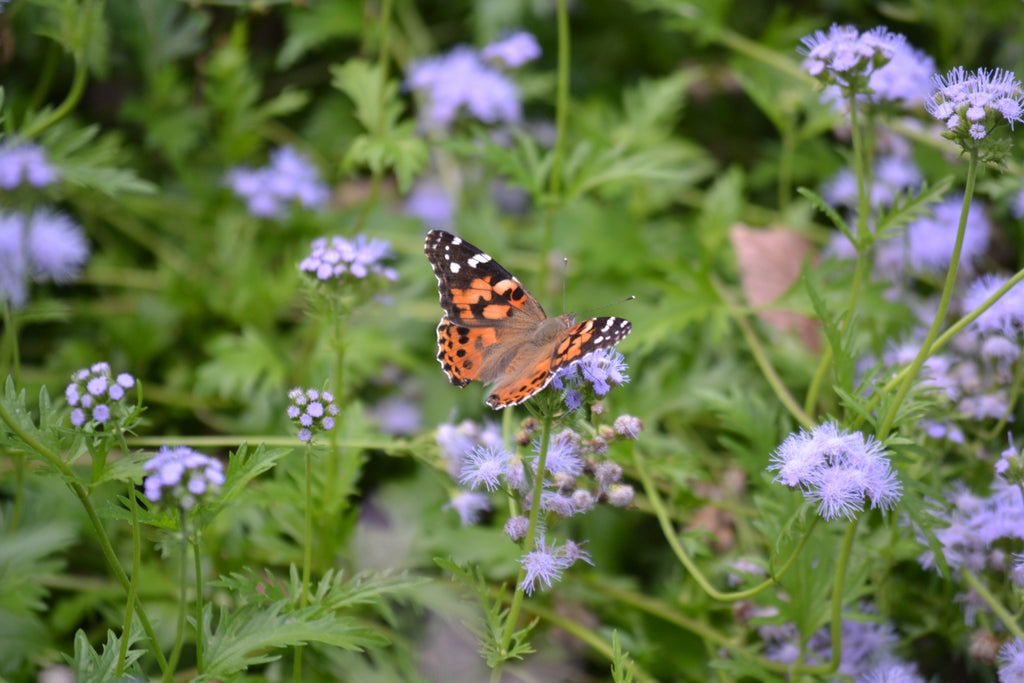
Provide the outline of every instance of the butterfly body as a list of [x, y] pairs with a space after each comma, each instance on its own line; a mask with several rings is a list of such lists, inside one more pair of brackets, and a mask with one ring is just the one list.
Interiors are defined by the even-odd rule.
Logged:
[[444, 231], [435, 230], [426, 235], [425, 252], [437, 278], [441, 304], [444, 314], [437, 328], [439, 361], [452, 384], [463, 387], [475, 379], [493, 386], [486, 403], [496, 409], [521, 403], [547, 386], [556, 372], [595, 350], [615, 345], [627, 335], [631, 328], [629, 321], [614, 317], [599, 317], [576, 323], [572, 313], [548, 318], [539, 303], [512, 274], [481, 250], [458, 237]]

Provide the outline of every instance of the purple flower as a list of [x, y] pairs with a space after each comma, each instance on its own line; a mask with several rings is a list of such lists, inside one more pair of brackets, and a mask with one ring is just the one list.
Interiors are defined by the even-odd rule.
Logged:
[[406, 199], [404, 213], [417, 218], [426, 226], [452, 229], [454, 219], [455, 205], [448, 193], [440, 182], [435, 179], [425, 179], [416, 182]]
[[536, 540], [535, 549], [526, 553], [519, 561], [526, 571], [521, 586], [528, 595], [542, 585], [550, 588], [554, 582], [560, 580], [565, 569], [571, 566], [578, 560], [593, 564], [588, 553], [582, 550], [580, 546], [572, 541], [568, 541], [560, 547], [554, 542], [550, 545], [546, 544], [542, 534]]
[[[983, 334], [1001, 334], [1011, 338], [1019, 338], [1024, 331], [1024, 284], [1017, 283], [1000, 297], [995, 303], [972, 322], [972, 326]], [[964, 298], [963, 307], [965, 311], [972, 311], [978, 308], [1007, 282], [1009, 278], [987, 273], [971, 283]]]
[[[891, 623], [862, 619], [844, 618], [841, 623], [841, 645], [842, 651], [838, 673], [856, 680], [882, 665], [893, 665], [897, 663], [892, 652], [898, 638]], [[802, 651], [807, 664], [820, 664], [831, 660], [831, 634], [828, 626], [822, 627], [809, 638], [804, 649], [799, 646], [799, 632], [790, 624], [766, 624], [759, 629], [760, 636], [769, 644], [764, 651], [770, 660], [785, 663], [793, 663]]]
[[827, 33], [819, 30], [801, 39], [802, 47], [797, 50], [806, 56], [804, 66], [810, 74], [826, 83], [849, 87], [859, 80], [866, 79], [877, 69], [888, 63], [900, 51], [905, 49], [905, 36], [895, 34], [880, 26], [862, 34], [854, 26], [833, 24]]
[[[923, 216], [910, 223], [905, 234], [879, 244], [876, 264], [879, 271], [891, 280], [900, 278], [907, 268], [916, 273], [941, 275], [949, 268], [958, 229], [963, 200], [962, 196], [947, 199], [933, 206], [931, 216]], [[969, 272], [982, 261], [989, 247], [989, 239], [992, 228], [986, 209], [981, 202], [973, 202], [969, 211], [960, 259], [960, 267]]]
[[475, 49], [460, 45], [446, 54], [416, 61], [409, 66], [407, 86], [424, 100], [420, 112], [421, 123], [427, 130], [444, 130], [452, 124], [463, 109], [479, 121], [489, 124], [518, 122], [522, 116], [518, 89], [504, 74], [484, 63]]
[[104, 425], [114, 416], [119, 423], [127, 418], [130, 411], [123, 404], [125, 389], [133, 387], [136, 379], [127, 373], [122, 373], [114, 380], [109, 364], [105, 362], [98, 362], [90, 367], [75, 372], [65, 390], [65, 398], [71, 410], [70, 421], [75, 428], [85, 428], [90, 420], [97, 426]]
[[973, 147], [973, 142], [984, 138], [997, 125], [1009, 123], [1011, 131], [1015, 122], [1021, 120], [1024, 109], [1020, 82], [1016, 80], [1014, 73], [1000, 69], [967, 71], [962, 67], [957, 67], [943, 76], [937, 74], [932, 77], [933, 91], [925, 101], [925, 108], [932, 116], [946, 124], [950, 137], [965, 147]]
[[495, 491], [500, 487], [501, 479], [505, 472], [506, 466], [514, 456], [503, 448], [476, 446], [463, 461], [459, 483], [472, 489], [482, 487], [489, 491]]
[[[869, 200], [872, 207], [890, 207], [899, 193], [919, 187], [924, 178], [913, 159], [899, 155], [889, 155], [879, 159], [872, 174], [869, 190]], [[822, 195], [832, 204], [856, 208], [858, 200], [858, 190], [856, 177], [852, 169], [844, 168], [822, 187]]]
[[617, 386], [629, 382], [629, 377], [625, 372], [628, 368], [623, 355], [613, 348], [603, 348], [589, 354], [577, 361], [559, 370], [552, 379], [551, 385], [554, 389], [567, 391], [564, 398], [567, 409], [571, 412], [582, 406], [583, 398], [582, 390], [588, 385], [598, 397], [608, 394], [612, 386]]
[[926, 683], [925, 678], [919, 674], [915, 666], [911, 664], [890, 662], [881, 664], [861, 675], [856, 679], [855, 683]]
[[298, 266], [301, 271], [310, 273], [319, 280], [323, 281], [342, 278], [346, 273], [358, 279], [362, 279], [371, 273], [392, 281], [396, 280], [398, 276], [396, 271], [383, 262], [391, 258], [390, 245], [387, 241], [376, 238], [367, 239], [365, 235], [359, 234], [352, 241], [338, 235], [330, 238], [318, 238], [312, 242], [310, 255], [303, 259]]
[[339, 412], [332, 393], [325, 391], [321, 392], [314, 389], [306, 389], [296, 388], [289, 391], [288, 396], [291, 402], [286, 411], [287, 416], [299, 427], [298, 434], [300, 441], [307, 442], [317, 433], [334, 429], [334, 418]]
[[38, 282], [51, 281], [60, 284], [72, 281], [78, 277], [81, 269], [88, 257], [89, 249], [81, 228], [65, 215], [43, 208], [28, 216], [18, 213], [0, 213], [0, 299], [8, 299], [14, 307], [23, 306], [27, 301], [29, 277]]
[[[565, 430], [549, 441], [545, 459], [545, 471], [552, 475], [562, 473], [571, 476], [578, 476], [583, 470], [584, 464], [579, 454], [575, 434], [569, 430]], [[534, 440], [532, 444], [532, 452], [537, 455], [533, 460], [531, 469], [536, 472], [541, 446], [540, 440]]]
[[384, 399], [369, 411], [370, 417], [377, 422], [379, 428], [383, 433], [395, 436], [411, 436], [419, 432], [422, 427], [423, 418], [422, 411], [418, 403], [408, 398], [401, 396], [393, 396]]
[[282, 218], [286, 216], [291, 202], [297, 202], [305, 209], [321, 209], [329, 203], [330, 190], [320, 177], [319, 172], [307, 157], [290, 146], [283, 146], [271, 152], [269, 165], [257, 168], [238, 166], [230, 170], [225, 177], [225, 183], [237, 196], [246, 201], [250, 213], [260, 218]]
[[1000, 665], [998, 669], [998, 675], [1000, 683], [1021, 683], [1024, 679], [1024, 642], [1016, 638], [1003, 644], [1000, 648], [998, 654]]
[[0, 146], [0, 188], [7, 190], [12, 190], [25, 183], [38, 188], [45, 187], [57, 181], [58, 177], [57, 169], [49, 163], [45, 148], [35, 144], [17, 142], [7, 139]]
[[449, 502], [444, 505], [444, 509], [455, 509], [459, 516], [463, 526], [470, 526], [478, 522], [482, 513], [492, 510], [487, 494], [463, 491], [458, 491], [451, 498]]
[[[457, 425], [445, 423], [438, 426], [435, 437], [440, 453], [441, 459], [446, 462], [449, 474], [456, 479], [461, 475], [463, 462], [477, 446], [495, 449], [504, 449], [504, 442], [500, 427], [494, 424], [488, 423], [481, 425], [469, 420], [465, 420]], [[516, 487], [509, 482], [510, 486]]]
[[871, 437], [866, 438], [859, 432], [852, 433], [841, 431], [836, 423], [828, 422], [809, 432], [802, 430], [789, 436], [772, 455], [768, 471], [778, 471], [774, 481], [802, 489], [806, 500], [818, 502], [818, 514], [828, 521], [840, 517], [852, 519], [863, 509], [865, 497], [870, 501], [870, 507], [885, 510], [893, 508], [900, 498], [902, 487], [891, 468], [882, 445]]
[[162, 446], [159, 452], [144, 465], [144, 471], [151, 473], [144, 480], [143, 485], [145, 496], [154, 502], [164, 502], [170, 505], [175, 505], [185, 510], [190, 510], [204, 498], [215, 495], [225, 480], [222, 465], [220, 461], [185, 446], [174, 447]]
[[518, 68], [523, 65], [538, 58], [541, 54], [541, 48], [535, 37], [527, 32], [520, 31], [512, 34], [499, 41], [490, 44], [482, 50], [481, 55], [484, 60], [497, 63], [513, 69]]

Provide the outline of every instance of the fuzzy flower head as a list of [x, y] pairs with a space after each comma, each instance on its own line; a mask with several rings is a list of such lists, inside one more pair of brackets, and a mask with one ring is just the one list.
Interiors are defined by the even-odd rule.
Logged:
[[463, 476], [464, 464], [478, 449], [494, 452], [504, 452], [504, 442], [500, 426], [490, 423], [479, 424], [470, 420], [465, 420], [457, 424], [443, 423], [438, 426], [435, 437], [440, 457], [446, 464], [446, 469], [455, 480]]
[[994, 129], [1008, 123], [1012, 131], [1014, 122], [1021, 121], [1024, 114], [1024, 95], [1021, 84], [1010, 71], [981, 69], [967, 72], [963, 67], [957, 67], [943, 76], [937, 74], [932, 77], [933, 90], [925, 102], [925, 108], [934, 117], [945, 124], [947, 130], [944, 136], [960, 144], [963, 149], [980, 151], [983, 160], [1000, 161], [1008, 151], [1007, 145], [983, 143]]
[[[961, 195], [949, 198], [931, 206], [931, 215], [920, 216], [907, 226], [906, 233], [879, 243], [876, 255], [876, 268], [879, 273], [891, 280], [899, 280], [908, 269], [914, 274], [941, 275], [948, 271], [957, 235], [963, 200]], [[960, 267], [967, 272], [972, 272], [983, 259], [989, 247], [992, 224], [984, 204], [975, 200], [969, 209], [960, 258]]]
[[319, 281], [339, 280], [347, 277], [361, 280], [372, 274], [392, 281], [397, 280], [397, 272], [385, 263], [391, 258], [391, 248], [387, 241], [376, 238], [368, 238], [361, 234], [351, 240], [338, 236], [317, 239], [312, 242], [310, 255], [303, 259], [299, 265], [301, 271], [309, 273]]
[[553, 583], [560, 580], [564, 571], [579, 560], [592, 564], [590, 555], [574, 542], [568, 540], [563, 546], [558, 546], [556, 542], [547, 545], [542, 535], [537, 538], [535, 549], [526, 553], [519, 561], [526, 571], [521, 586], [528, 595], [541, 586], [550, 588]]
[[541, 53], [541, 48], [536, 38], [528, 32], [521, 31], [509, 35], [502, 39], [486, 46], [481, 52], [481, 56], [486, 62], [494, 63], [507, 68], [515, 69], [540, 57]]
[[259, 218], [281, 219], [287, 216], [293, 201], [306, 209], [321, 209], [329, 203], [330, 190], [320, 177], [318, 170], [307, 157], [289, 146], [283, 146], [271, 152], [270, 161], [266, 166], [256, 168], [241, 166], [232, 168], [225, 177], [224, 183], [240, 198], [244, 200], [250, 213]]
[[313, 389], [294, 388], [288, 394], [290, 404], [287, 410], [287, 415], [298, 428], [298, 438], [304, 442], [310, 441], [315, 434], [333, 429], [335, 425], [335, 418], [338, 414], [339, 410], [332, 393]]
[[490, 446], [486, 447], [477, 445], [463, 461], [461, 473], [459, 477], [459, 483], [472, 489], [482, 488], [491, 491], [497, 490], [505, 477], [509, 467], [513, 465], [515, 456], [503, 448]]
[[888, 31], [885, 27], [880, 26], [861, 34], [854, 26], [833, 24], [827, 32], [817, 31], [801, 39], [802, 47], [797, 50], [805, 55], [804, 68], [825, 85], [838, 85], [846, 96], [849, 92], [860, 93], [869, 93], [869, 78], [877, 70], [889, 63], [899, 51], [905, 49], [906, 37]]
[[[406, 83], [420, 101], [419, 114], [421, 126], [427, 130], [440, 131], [448, 129], [464, 110], [473, 118], [486, 124], [518, 123], [522, 116], [519, 90], [504, 73], [487, 64], [475, 49], [460, 45], [446, 54], [415, 61], [410, 65]], [[494, 50], [494, 59], [503, 61], [511, 55], [509, 50]], [[523, 54], [521, 49], [516, 56]]]
[[50, 281], [61, 284], [76, 280], [89, 254], [89, 248], [81, 227], [65, 215], [46, 209], [40, 209], [27, 216], [16, 212], [0, 212], [0, 301], [6, 300], [17, 309], [27, 303], [29, 281], [43, 282]]
[[[1017, 283], [1002, 295], [996, 302], [977, 317], [971, 324], [977, 331], [986, 336], [1000, 334], [1008, 338], [1020, 340], [1024, 337], [1024, 283]], [[964, 310], [968, 312], [977, 309], [1007, 283], [1009, 278], [986, 273], [969, 285], [963, 304]]]
[[453, 509], [458, 513], [462, 526], [470, 526], [479, 522], [482, 514], [491, 510], [491, 505], [488, 496], [483, 493], [464, 491], [457, 491], [451, 497], [448, 503], [444, 504], [444, 509]]
[[173, 447], [163, 446], [158, 453], [144, 465], [144, 470], [149, 473], [145, 478], [143, 484], [145, 496], [153, 502], [160, 502], [186, 510], [190, 510], [200, 503], [210, 499], [217, 494], [225, 479], [222, 462], [185, 446]]
[[998, 675], [1000, 683], [1024, 683], [1024, 642], [1015, 638], [1001, 646], [998, 653], [999, 664]]
[[106, 425], [123, 423], [130, 414], [130, 408], [125, 405], [126, 391], [135, 385], [135, 378], [128, 373], [121, 373], [114, 378], [109, 365], [105, 362], [98, 362], [91, 366], [73, 373], [71, 383], [65, 388], [65, 397], [71, 409], [70, 420], [73, 426], [80, 429], [100, 428]]
[[630, 379], [626, 372], [628, 368], [623, 355], [611, 347], [597, 350], [558, 371], [553, 378], [551, 384], [556, 389], [565, 391], [565, 405], [571, 411], [578, 409], [585, 403], [606, 395], [612, 387], [628, 383]]
[[35, 144], [14, 141], [8, 138], [0, 146], [0, 189], [13, 190], [23, 184], [38, 188], [46, 187], [56, 182], [59, 177], [57, 169], [49, 163], [45, 148]]
[[866, 498], [871, 508], [892, 509], [901, 497], [902, 487], [891, 467], [882, 445], [871, 437], [866, 438], [859, 432], [841, 431], [836, 423], [828, 422], [809, 432], [802, 430], [789, 436], [772, 455], [768, 470], [777, 472], [774, 481], [802, 490], [807, 501], [818, 502], [818, 514], [826, 520], [842, 517], [853, 520], [863, 509]]

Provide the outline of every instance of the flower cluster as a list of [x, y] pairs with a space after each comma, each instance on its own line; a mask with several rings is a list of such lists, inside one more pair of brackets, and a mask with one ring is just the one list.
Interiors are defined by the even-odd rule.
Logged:
[[[890, 207], [898, 195], [921, 186], [923, 179], [921, 172], [911, 157], [901, 154], [890, 154], [878, 158], [871, 174], [871, 184], [868, 189], [869, 203], [872, 208]], [[845, 167], [823, 185], [822, 195], [831, 205], [856, 208], [858, 201], [858, 183], [854, 169]]]
[[201, 502], [215, 495], [225, 480], [222, 463], [218, 460], [185, 446], [171, 447], [163, 446], [158, 453], [145, 463], [144, 471], [152, 473], [144, 478], [143, 486], [145, 497], [154, 502], [162, 502], [188, 511]]
[[[1013, 559], [1002, 548], [1006, 542], [1019, 543], [1024, 540], [1024, 499], [1019, 486], [1009, 484], [998, 477], [993, 482], [987, 495], [977, 495], [960, 484], [945, 497], [953, 504], [943, 519], [949, 526], [934, 529], [935, 536], [943, 546], [943, 555], [949, 567], [954, 570], [966, 569], [977, 574], [987, 569], [1011, 574]], [[933, 551], [928, 548], [919, 558], [919, 563], [926, 569], [938, 567]], [[924, 536], [919, 533], [919, 540], [925, 545]]]
[[365, 235], [359, 234], [352, 241], [337, 235], [330, 238], [318, 238], [311, 243], [311, 253], [300, 262], [299, 267], [301, 271], [310, 273], [319, 280], [323, 281], [340, 278], [347, 274], [361, 280], [371, 273], [393, 281], [397, 279], [397, 272], [383, 262], [391, 256], [390, 244], [386, 241], [376, 238], [367, 239]]
[[82, 369], [72, 374], [72, 382], [66, 387], [65, 396], [68, 404], [71, 408], [70, 421], [74, 427], [83, 428], [90, 422], [96, 425], [103, 425], [107, 423], [123, 405], [126, 391], [135, 385], [135, 379], [130, 373], [121, 373], [115, 379], [107, 362], [97, 362], [89, 368]]
[[625, 362], [624, 356], [613, 348], [604, 348], [591, 353], [558, 371], [551, 381], [552, 388], [565, 392], [564, 399], [566, 407], [571, 411], [579, 409], [589, 398], [605, 396], [613, 386], [619, 386], [629, 382], [629, 377], [626, 373], [628, 366]]
[[291, 402], [287, 410], [287, 415], [298, 427], [298, 438], [304, 442], [310, 441], [315, 433], [332, 430], [335, 425], [335, 418], [339, 411], [332, 393], [313, 389], [304, 390], [296, 387], [288, 393], [288, 397]]
[[[491, 506], [488, 494], [500, 490], [517, 500], [521, 509], [528, 513], [532, 507], [537, 485], [540, 489], [541, 535], [548, 524], [563, 518], [585, 513], [602, 503], [623, 507], [631, 505], [635, 496], [632, 486], [622, 483], [622, 468], [614, 462], [599, 457], [607, 452], [609, 443], [623, 439], [635, 439], [643, 428], [642, 421], [625, 414], [616, 419], [614, 425], [599, 427], [591, 438], [584, 438], [568, 428], [551, 437], [546, 447], [536, 437], [540, 426], [535, 418], [527, 418], [516, 436], [517, 445], [531, 447], [525, 456], [505, 448], [500, 431], [493, 425], [481, 426], [469, 421], [456, 425], [442, 424], [437, 431], [437, 441], [442, 460], [461, 488], [454, 492], [445, 507], [457, 510], [463, 525], [475, 524]], [[564, 570], [580, 559], [590, 563], [589, 555], [572, 542], [546, 544], [542, 538], [520, 560], [527, 572], [522, 587], [528, 594], [541, 585], [549, 586], [560, 577]], [[525, 515], [516, 515], [505, 521], [504, 530], [511, 540], [521, 542], [528, 534], [529, 520]], [[538, 473], [542, 448], [545, 455], [544, 472]]]
[[966, 71], [963, 67], [957, 67], [944, 76], [934, 75], [932, 81], [935, 89], [925, 103], [926, 110], [935, 118], [945, 123], [948, 136], [966, 148], [973, 147], [975, 142], [982, 140], [998, 125], [1009, 122], [1011, 130], [1014, 122], [1022, 120], [1024, 109], [1021, 84], [1012, 72], [999, 69], [989, 70]]
[[45, 187], [56, 182], [59, 176], [57, 170], [48, 160], [45, 148], [31, 143], [17, 142], [7, 138], [0, 146], [0, 188], [7, 190], [13, 190], [25, 183], [37, 188]]
[[[914, 665], [898, 659], [895, 649], [899, 639], [892, 623], [855, 617], [841, 619], [841, 641], [842, 652], [837, 673], [858, 683], [925, 683]], [[832, 640], [829, 626], [825, 626], [814, 633], [806, 643], [802, 643], [795, 623], [763, 623], [758, 630], [761, 637], [767, 644], [765, 656], [772, 661], [789, 664], [801, 659], [810, 664], [820, 664], [832, 660]], [[778, 611], [776, 607], [770, 607], [755, 615], [765, 620]], [[875, 610], [868, 604], [861, 609], [869, 613]]]
[[998, 674], [1000, 683], [1019, 683], [1024, 680], [1024, 643], [1018, 638], [1014, 638], [1001, 646], [998, 652], [999, 665]]
[[[1001, 296], [994, 304], [975, 319], [972, 324], [977, 331], [986, 336], [999, 335], [1009, 344], [1010, 358], [1019, 358], [1020, 350], [1011, 340], [1020, 340], [1024, 335], [1024, 283], [1017, 283]], [[986, 274], [971, 283], [964, 297], [963, 307], [966, 313], [978, 308], [1008, 282], [1008, 277]]]
[[[908, 109], [920, 106], [930, 94], [929, 82], [936, 69], [934, 60], [928, 55], [904, 42], [897, 41], [893, 48], [891, 60], [869, 74], [866, 90], [857, 92], [857, 101], [875, 105], [894, 104]], [[821, 96], [822, 101], [829, 103], [840, 110], [849, 104], [840, 85], [831, 85], [826, 87]]]
[[869, 92], [868, 83], [871, 75], [891, 61], [897, 53], [906, 49], [906, 40], [904, 36], [890, 32], [884, 27], [880, 26], [861, 34], [854, 26], [833, 24], [827, 33], [819, 30], [801, 39], [802, 47], [798, 50], [806, 56], [804, 66], [810, 74], [826, 85], [838, 85], [844, 92], [844, 96], [850, 91], [860, 93]]
[[520, 92], [507, 75], [493, 65], [517, 68], [540, 55], [540, 48], [530, 34], [519, 33], [484, 48], [482, 52], [468, 46], [459, 46], [445, 54], [416, 61], [410, 65], [407, 80], [408, 87], [420, 97], [423, 103], [420, 112], [421, 125], [428, 130], [445, 130], [455, 121], [463, 110], [482, 123], [517, 123], [521, 118]]
[[[909, 267], [912, 272], [939, 275], [944, 274], [950, 265], [963, 203], [963, 194], [942, 201], [930, 207], [931, 215], [918, 218], [909, 224], [905, 236], [900, 235], [881, 244], [876, 261], [879, 271], [894, 280]], [[992, 225], [984, 205], [978, 201], [973, 201], [969, 210], [960, 259], [960, 267], [970, 271], [982, 260], [988, 250]]]
[[768, 471], [778, 471], [774, 481], [803, 490], [806, 500], [818, 502], [818, 515], [827, 520], [842, 517], [853, 520], [863, 509], [866, 497], [870, 502], [870, 507], [888, 510], [893, 508], [902, 495], [902, 486], [891, 467], [882, 444], [869, 436], [866, 440], [860, 432], [841, 431], [836, 423], [828, 422], [809, 432], [805, 430], [790, 435], [772, 455]]
[[327, 205], [330, 195], [329, 187], [321, 180], [319, 172], [306, 156], [287, 145], [272, 151], [269, 165], [255, 168], [241, 166], [230, 169], [225, 178], [225, 183], [240, 198], [244, 200], [250, 213], [257, 217], [279, 219], [287, 216], [290, 205], [293, 201], [308, 209], [318, 209]]
[[530, 595], [542, 584], [550, 589], [554, 582], [560, 580], [564, 571], [580, 560], [593, 565], [590, 555], [576, 543], [570, 540], [559, 546], [556, 542], [546, 545], [543, 535], [538, 535], [535, 545], [535, 549], [526, 553], [519, 561], [526, 571], [521, 585], [526, 594]]
[[18, 212], [0, 213], [0, 301], [6, 300], [14, 307], [22, 307], [28, 300], [28, 283], [31, 278], [37, 282], [52, 281], [56, 283], [67, 283], [76, 279], [89, 254], [89, 249], [82, 229], [67, 216], [47, 209], [38, 209], [28, 216]]

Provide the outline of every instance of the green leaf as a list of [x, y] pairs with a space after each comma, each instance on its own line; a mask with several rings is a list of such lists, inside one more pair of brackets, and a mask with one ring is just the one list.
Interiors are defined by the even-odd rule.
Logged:
[[311, 2], [299, 11], [290, 12], [286, 15], [287, 29], [285, 39], [276, 61], [276, 66], [280, 69], [291, 67], [311, 51], [333, 40], [360, 37], [363, 26], [363, 8], [359, 3], [331, 2]]
[[212, 358], [198, 367], [195, 390], [199, 396], [215, 396], [222, 399], [233, 399], [239, 402], [249, 401], [256, 394], [263, 394], [270, 388], [283, 385], [287, 374], [285, 360], [280, 355], [279, 350], [264, 333], [248, 327], [240, 334], [222, 334], [208, 343], [207, 352]]
[[618, 630], [614, 630], [612, 641], [612, 664], [611, 671], [614, 683], [633, 683], [636, 681], [635, 672], [635, 664], [628, 655], [622, 649], [619, 637]]
[[276, 650], [311, 643], [316, 643], [358, 651], [368, 647], [380, 647], [388, 644], [387, 640], [370, 628], [358, 625], [357, 619], [330, 615], [317, 617], [318, 609], [313, 607], [300, 610], [288, 610], [285, 600], [263, 607], [248, 605], [234, 611], [221, 607], [215, 630], [212, 624], [212, 605], [206, 605], [203, 615], [201, 632], [206, 644], [206, 674], [210, 679], [227, 678], [250, 667], [276, 660], [281, 656]]
[[145, 674], [137, 662], [146, 651], [131, 647], [144, 637], [137, 620], [133, 620], [131, 632], [128, 639], [128, 647], [124, 663], [124, 669], [121, 676], [117, 675], [122, 639], [115, 635], [113, 631], [108, 630], [106, 643], [99, 654], [92, 647], [87, 636], [83, 630], [78, 630], [75, 635], [74, 644], [74, 655], [69, 661], [77, 683], [108, 683], [112, 681], [132, 679], [137, 680], [145, 680]]
[[822, 197], [817, 192], [805, 187], [798, 187], [797, 192], [806, 198], [817, 208], [827, 216], [830, 220], [847, 238], [852, 244], [857, 245], [857, 239], [853, 233], [849, 225], [835, 209]]

